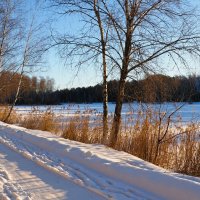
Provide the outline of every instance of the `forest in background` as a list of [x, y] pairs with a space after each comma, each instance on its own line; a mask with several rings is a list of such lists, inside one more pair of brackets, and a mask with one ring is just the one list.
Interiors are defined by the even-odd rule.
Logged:
[[[159, 74], [155, 75], [147, 75], [144, 79], [127, 81], [126, 84], [125, 96], [124, 101], [127, 102], [137, 101], [142, 102], [163, 102], [167, 101], [169, 102], [190, 101], [188, 102], [200, 101], [200, 76], [188, 76], [190, 77], [180, 76], [171, 77], [164, 75]], [[51, 105], [49, 104], [72, 103], [84, 103], [101, 102], [103, 101], [102, 88], [102, 84], [98, 84], [94, 86], [73, 88], [69, 89], [55, 90], [55, 82], [53, 79], [41, 77], [30, 77], [24, 75], [20, 92], [19, 98], [17, 102], [18, 105], [35, 105], [44, 104]], [[11, 104], [14, 100], [20, 74], [10, 72], [6, 72], [2, 73], [0, 78], [2, 87], [1, 89], [0, 104]], [[116, 101], [117, 92], [119, 81], [117, 80], [108, 81], [108, 99], [110, 103]]]

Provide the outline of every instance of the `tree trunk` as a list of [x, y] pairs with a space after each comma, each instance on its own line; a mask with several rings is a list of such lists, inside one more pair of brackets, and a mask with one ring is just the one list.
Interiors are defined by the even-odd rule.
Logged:
[[110, 142], [110, 146], [113, 147], [115, 146], [117, 141], [118, 135], [120, 129], [121, 121], [121, 114], [123, 101], [124, 97], [125, 85], [126, 76], [126, 72], [122, 70], [121, 75], [121, 77], [119, 83], [118, 93], [116, 103], [114, 117], [112, 125], [111, 135]]
[[123, 57], [123, 62], [121, 71], [117, 97], [115, 110], [114, 117], [112, 125], [111, 135], [110, 142], [110, 146], [113, 147], [116, 145], [117, 140], [120, 129], [121, 121], [121, 114], [123, 101], [124, 99], [125, 83], [127, 76], [128, 72], [128, 68], [130, 60], [131, 45], [133, 28], [133, 18], [128, 19], [130, 18], [129, 17], [128, 0], [125, 1], [125, 2], [127, 21], [127, 31], [126, 36], [125, 47]]
[[28, 63], [28, 58], [30, 55], [28, 54], [29, 48], [29, 43], [31, 38], [32, 32], [33, 21], [34, 17], [32, 20], [32, 21], [28, 35], [25, 45], [25, 47], [23, 55], [23, 59], [22, 63], [20, 67], [21, 67], [20, 79], [19, 80], [18, 87], [16, 92], [14, 101], [10, 108], [10, 109], [7, 115], [3, 121], [4, 122], [5, 122], [9, 119], [14, 107], [15, 106], [17, 101], [19, 97], [20, 89], [21, 89], [22, 81], [24, 73], [24, 69], [26, 65], [27, 61]]
[[14, 107], [15, 106], [18, 99], [20, 90], [21, 89], [23, 74], [23, 70], [20, 75], [20, 81], [19, 79], [18, 87], [16, 92], [14, 101], [11, 106], [7, 115], [4, 119], [3, 122], [7, 122], [8, 120], [9, 119]]
[[[107, 137], [108, 131], [108, 98], [107, 81], [107, 68], [105, 54], [103, 53], [103, 142], [105, 142]], [[102, 51], [104, 52], [106, 51]]]
[[102, 56], [103, 68], [103, 92], [102, 90], [103, 96], [103, 135], [102, 142], [104, 143], [106, 140], [108, 132], [108, 98], [107, 81], [107, 71], [106, 54], [106, 39], [104, 35], [104, 29], [102, 24], [102, 20], [100, 15], [98, 3], [99, 3], [98, 0], [94, 0], [93, 2], [94, 6], [94, 11], [97, 18], [99, 29], [101, 38], [100, 42], [101, 40], [102, 53], [101, 51]]

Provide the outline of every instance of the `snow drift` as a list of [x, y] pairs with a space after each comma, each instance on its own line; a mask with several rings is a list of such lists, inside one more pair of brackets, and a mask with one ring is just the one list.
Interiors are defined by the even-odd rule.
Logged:
[[[107, 195], [104, 196], [116, 199], [126, 199], [127, 196], [132, 198], [131, 193], [134, 193], [134, 189], [135, 189], [151, 199], [168, 200], [166, 199], [181, 200], [186, 200], [190, 199], [195, 200], [199, 200], [200, 196], [200, 179], [167, 171], [159, 167], [124, 152], [120, 152], [101, 145], [92, 144], [85, 144], [73, 141], [67, 140], [51, 134], [52, 133], [35, 130], [30, 130], [12, 125], [8, 125], [0, 122], [0, 142], [18, 150], [23, 147], [23, 150], [19, 151], [26, 156], [30, 154], [36, 155], [38, 150], [44, 154], [49, 155], [59, 161], [59, 166], [51, 163], [51, 167], [46, 168], [50, 170], [53, 169], [63, 176], [67, 173], [64, 166], [66, 166], [70, 163], [74, 163], [75, 166], [79, 166], [80, 170], [85, 173], [86, 177], [93, 177], [93, 181], [98, 184], [90, 183], [92, 181], [84, 177], [82, 181], [79, 175], [80, 180], [79, 183], [88, 185], [95, 190], [99, 190]], [[120, 185], [120, 190], [123, 194], [119, 195], [117, 189]], [[110, 181], [106, 184], [103, 183], [107, 177]], [[47, 162], [43, 162], [43, 166], [48, 165], [50, 164]], [[33, 149], [27, 153], [28, 147]], [[110, 185], [110, 190], [106, 189], [107, 185]], [[29, 155], [30, 160], [34, 158]], [[35, 161], [42, 158], [38, 157]], [[97, 187], [100, 185], [105, 187]]]

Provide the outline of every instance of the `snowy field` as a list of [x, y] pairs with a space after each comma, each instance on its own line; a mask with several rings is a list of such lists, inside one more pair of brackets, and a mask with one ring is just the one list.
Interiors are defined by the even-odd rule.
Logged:
[[101, 145], [90, 145], [64, 139], [47, 132], [26, 129], [12, 125], [8, 125], [0, 122], [0, 200], [7, 200], [76, 200], [80, 199], [87, 200], [101, 200], [99, 199], [119, 200], [199, 200], [200, 196], [200, 179], [188, 176], [170, 172], [126, 153], [117, 151]]
[[[144, 111], [148, 108], [150, 108], [157, 111], [166, 112], [169, 114], [184, 104], [184, 106], [179, 110], [178, 110], [174, 116], [175, 120], [177, 116], [182, 118], [182, 122], [186, 123], [192, 121], [197, 122], [195, 121], [200, 121], [200, 102], [196, 102], [191, 104], [187, 103], [174, 103], [152, 104], [141, 104], [134, 102], [136, 103], [126, 104], [128, 103], [123, 104], [122, 115], [123, 118], [132, 115], [137, 117], [138, 111]], [[64, 104], [60, 105], [44, 106], [34, 106], [41, 111], [45, 111], [47, 108], [51, 107], [52, 111], [58, 116], [59, 116], [61, 120], [65, 120], [65, 119], [80, 113], [82, 114], [87, 110], [91, 110], [91, 115], [97, 114], [101, 114], [102, 112], [103, 105], [100, 103], [93, 103], [91, 104]], [[14, 108], [18, 111], [17, 112], [23, 115], [29, 114], [33, 109], [33, 106], [17, 106]], [[109, 104], [109, 112], [111, 116], [114, 113], [115, 105], [116, 104], [110, 103]], [[88, 113], [85, 113], [86, 114], [88, 115]]]

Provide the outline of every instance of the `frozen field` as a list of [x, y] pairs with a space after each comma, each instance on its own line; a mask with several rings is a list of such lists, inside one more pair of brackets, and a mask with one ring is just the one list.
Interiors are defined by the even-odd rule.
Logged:
[[[123, 105], [122, 114], [123, 118], [127, 117], [128, 116], [137, 116], [139, 110], [140, 111], [145, 112], [145, 110], [149, 108], [157, 111], [166, 112], [168, 116], [169, 115], [178, 108], [184, 104], [184, 106], [179, 110], [176, 113], [172, 118], [177, 119], [177, 117], [181, 117], [182, 118], [182, 122], [196, 121], [200, 121], [200, 102], [196, 102], [191, 104], [187, 103], [174, 103], [152, 104], [140, 104], [135, 102], [130, 104], [126, 103]], [[60, 105], [44, 106], [17, 106], [14, 108], [18, 111], [17, 112], [24, 115], [28, 114], [32, 112], [33, 108], [39, 109], [40, 111], [44, 111], [49, 108], [51, 107], [51, 109], [55, 114], [55, 115], [59, 116], [61, 120], [65, 120], [65, 119], [79, 114], [86, 115], [97, 115], [102, 113], [102, 109], [103, 107], [102, 103], [92, 103], [90, 104], [64, 104]], [[109, 104], [109, 112], [111, 116], [114, 113], [115, 105], [116, 104], [110, 103]], [[91, 110], [90, 111], [92, 112], [85, 112], [87, 111]]]

